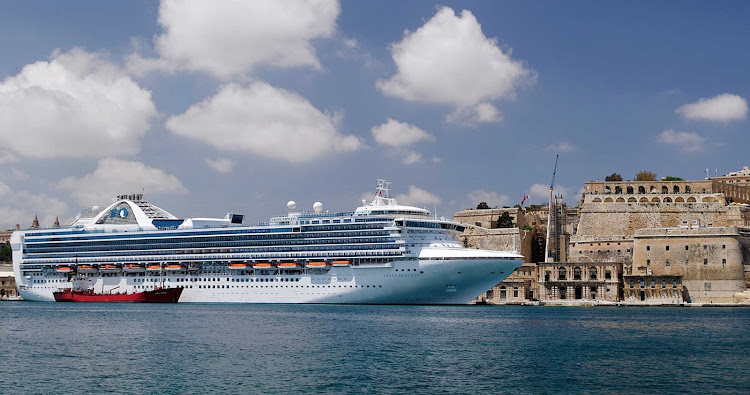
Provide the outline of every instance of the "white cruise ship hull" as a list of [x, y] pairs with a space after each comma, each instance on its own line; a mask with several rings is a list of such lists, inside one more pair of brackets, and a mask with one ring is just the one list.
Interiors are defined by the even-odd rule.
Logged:
[[[449, 260], [422, 260], [400, 261], [380, 266], [340, 267], [316, 274], [291, 273], [258, 275], [229, 273], [192, 275], [188, 274], [173, 274], [151, 279], [156, 281], [141, 282], [146, 277], [91, 277], [91, 284], [96, 291], [137, 292], [160, 286], [184, 288], [179, 302], [220, 303], [324, 303], [347, 304], [465, 304], [500, 282], [516, 269], [523, 261], [518, 259], [453, 259]], [[53, 292], [72, 285], [67, 282], [45, 283], [22, 286], [19, 293], [27, 301], [54, 301]]]

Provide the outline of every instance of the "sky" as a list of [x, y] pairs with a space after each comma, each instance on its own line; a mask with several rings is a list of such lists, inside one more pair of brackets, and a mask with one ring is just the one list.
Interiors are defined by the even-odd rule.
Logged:
[[565, 1], [295, 1], [160, 1], [103, 2], [93, 1], [0, 2], [0, 228], [28, 227], [36, 214], [43, 226], [72, 221], [81, 209], [109, 205], [116, 194], [141, 193], [151, 202], [180, 217], [222, 217], [228, 212], [243, 213], [251, 224], [285, 212], [289, 199], [305, 210], [320, 200], [328, 211], [352, 210], [373, 195], [378, 177], [392, 181], [392, 194], [402, 203], [426, 207], [445, 217], [485, 200], [490, 206], [516, 205], [527, 194], [531, 203], [546, 203], [556, 154], [560, 155], [554, 189], [575, 205], [584, 184], [616, 172], [628, 180], [641, 170], [694, 180], [750, 166], [750, 141], [747, 100], [750, 96], [750, 3], [741, 1]]

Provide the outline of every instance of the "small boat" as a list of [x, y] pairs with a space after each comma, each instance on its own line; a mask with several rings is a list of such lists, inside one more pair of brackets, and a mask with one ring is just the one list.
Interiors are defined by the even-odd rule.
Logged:
[[330, 264], [326, 261], [309, 261], [311, 262], [307, 262], [306, 266], [307, 268], [316, 269], [322, 269], [329, 268]]
[[241, 270], [245, 270], [250, 269], [253, 267], [249, 264], [245, 263], [229, 263], [228, 267], [230, 268], [228, 269]]
[[121, 268], [116, 265], [110, 264], [106, 264], [104, 265], [100, 265], [99, 270], [100, 272], [105, 273], [116, 273], [121, 271]]
[[278, 268], [283, 269], [301, 269], [301, 265], [296, 262], [282, 262], [278, 264]]
[[138, 272], [143, 272], [146, 270], [145, 269], [142, 265], [138, 264], [125, 264], [122, 269], [125, 272], [133, 273]]
[[335, 260], [332, 262], [332, 266], [335, 267], [347, 267], [351, 266], [351, 262], [348, 260]]
[[196, 271], [201, 269], [199, 268], [201, 268], [199, 264], [193, 263], [188, 266], [188, 270], [191, 271]]
[[167, 264], [164, 269], [168, 271], [178, 271], [185, 270], [185, 266], [181, 264]]
[[69, 273], [73, 272], [73, 268], [69, 266], [59, 266], [56, 268], [56, 272], [61, 273]]
[[96, 273], [98, 270], [98, 268], [94, 266], [90, 265], [82, 264], [84, 265], [78, 265], [76, 270], [80, 273]]
[[252, 265], [254, 269], [263, 269], [267, 270], [276, 268], [275, 267], [274, 264], [273, 264], [269, 262], [257, 262]]
[[149, 271], [160, 271], [161, 269], [161, 265], [159, 264], [147, 264], [146, 266], [146, 270]]
[[79, 290], [67, 289], [53, 293], [56, 302], [119, 302], [142, 303], [177, 303], [182, 293], [183, 288], [169, 288], [167, 289], [158, 289], [127, 294], [128, 293], [96, 293], [92, 290]]

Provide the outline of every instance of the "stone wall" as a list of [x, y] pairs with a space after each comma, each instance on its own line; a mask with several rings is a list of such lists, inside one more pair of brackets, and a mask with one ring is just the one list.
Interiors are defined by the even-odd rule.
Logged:
[[522, 228], [528, 225], [527, 224], [524, 210], [516, 208], [494, 208], [492, 209], [468, 209], [455, 213], [454, 220], [461, 223], [491, 229], [498, 228], [498, 220], [504, 212], [508, 212], [515, 227]]
[[515, 228], [508, 228], [488, 229], [469, 225], [459, 237], [459, 241], [467, 248], [473, 248], [490, 250], [507, 251], [515, 250], [520, 252], [525, 258], [526, 262], [531, 262], [532, 244], [532, 231]]

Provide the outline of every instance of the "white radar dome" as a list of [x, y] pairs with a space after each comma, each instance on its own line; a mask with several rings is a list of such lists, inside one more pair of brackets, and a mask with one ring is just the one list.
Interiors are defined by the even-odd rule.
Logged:
[[93, 211], [91, 212], [98, 212], [100, 209], [100, 207], [96, 205], [94, 206], [93, 206], [91, 210]]
[[289, 211], [294, 211], [296, 207], [296, 202], [294, 201], [290, 201], [287, 203], [287, 207]]
[[323, 204], [320, 202], [315, 202], [313, 205], [313, 209], [315, 213], [322, 213], [323, 208]]

